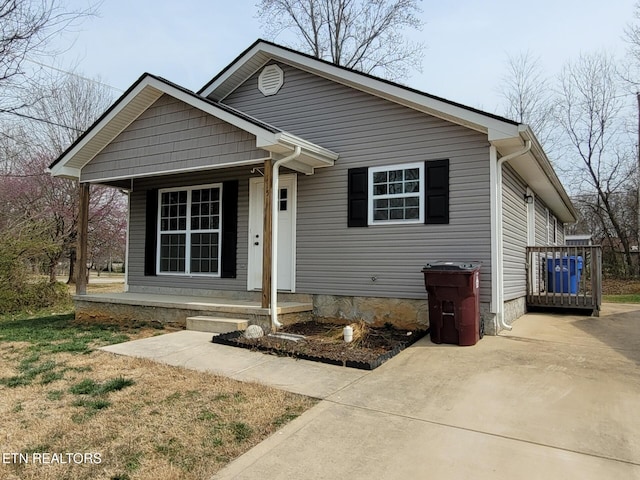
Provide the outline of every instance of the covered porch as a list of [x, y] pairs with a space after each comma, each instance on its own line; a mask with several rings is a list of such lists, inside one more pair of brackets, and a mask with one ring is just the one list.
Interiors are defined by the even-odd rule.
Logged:
[[[86, 318], [117, 314], [124, 319], [135, 309], [139, 318], [162, 314], [163, 323], [184, 324], [186, 318], [202, 312], [224, 318], [241, 316], [277, 328], [289, 315], [312, 310], [309, 302], [278, 303], [278, 217], [283, 211], [279, 185], [281, 168], [293, 175], [314, 175], [315, 169], [332, 166], [339, 155], [333, 152], [159, 78], [146, 73], [84, 134], [49, 167], [53, 175], [77, 179], [79, 183], [79, 210], [77, 248], [79, 265], [86, 264], [90, 189], [91, 184], [117, 187], [130, 193], [129, 230], [127, 234], [127, 280], [136, 277], [136, 290], [117, 296], [86, 294], [86, 277], [79, 275], [76, 293], [77, 316]], [[247, 198], [260, 209], [251, 210], [260, 218], [260, 228], [247, 243]], [[248, 192], [250, 180], [259, 174], [264, 187], [258, 196]], [[245, 280], [247, 264], [252, 272], [258, 272], [258, 280], [249, 285]], [[261, 251], [261, 255], [248, 256], [247, 245]], [[288, 205], [295, 205], [294, 187], [290, 192]], [[214, 294], [205, 299], [208, 291], [223, 292], [220, 296]], [[146, 289], [161, 285], [162, 293]], [[242, 268], [236, 266], [236, 256], [241, 258]]]

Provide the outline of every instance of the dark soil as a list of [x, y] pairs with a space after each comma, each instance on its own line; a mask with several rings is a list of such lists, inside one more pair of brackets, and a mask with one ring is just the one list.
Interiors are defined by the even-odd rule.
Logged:
[[379, 328], [369, 327], [362, 323], [354, 324], [354, 340], [349, 343], [344, 342], [342, 335], [343, 325], [311, 321], [284, 326], [278, 333], [288, 333], [298, 335], [304, 335], [305, 338], [297, 341], [284, 339], [267, 335], [257, 339], [248, 339], [240, 334], [229, 334], [214, 338], [214, 342], [224, 343], [247, 348], [269, 352], [279, 355], [321, 361], [334, 364], [369, 369], [375, 368], [380, 364], [423, 336], [427, 331], [410, 331], [396, 329], [390, 326]]

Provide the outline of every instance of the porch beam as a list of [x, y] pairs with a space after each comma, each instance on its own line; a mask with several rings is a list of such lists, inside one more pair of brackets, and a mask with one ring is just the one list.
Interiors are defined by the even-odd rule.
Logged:
[[79, 211], [77, 241], [76, 274], [76, 295], [85, 295], [87, 288], [87, 269], [88, 249], [87, 245], [88, 229], [89, 205], [90, 193], [89, 194], [90, 183], [79, 183]]
[[273, 223], [272, 212], [273, 193], [272, 191], [273, 159], [266, 159], [264, 163], [264, 196], [263, 227], [262, 244], [263, 248], [262, 263], [262, 295], [261, 304], [262, 308], [269, 308], [271, 304], [271, 279], [272, 257], [272, 227]]

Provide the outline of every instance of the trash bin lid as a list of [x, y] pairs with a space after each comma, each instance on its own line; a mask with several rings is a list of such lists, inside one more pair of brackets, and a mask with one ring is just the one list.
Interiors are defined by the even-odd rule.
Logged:
[[461, 262], [459, 261], [432, 261], [425, 264], [424, 269], [434, 271], [471, 271], [479, 269], [481, 267], [482, 263], [478, 261]]

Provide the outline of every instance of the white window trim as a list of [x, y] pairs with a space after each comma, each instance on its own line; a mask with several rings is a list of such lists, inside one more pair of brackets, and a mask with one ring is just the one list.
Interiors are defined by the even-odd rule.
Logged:
[[[166, 276], [197, 277], [209, 277], [220, 278], [222, 271], [222, 237], [223, 207], [222, 203], [223, 193], [223, 183], [214, 183], [202, 185], [183, 187], [176, 187], [159, 189], [158, 194], [157, 233], [156, 262], [156, 269], [157, 275]], [[219, 228], [215, 229], [197, 230], [192, 232], [191, 227], [191, 205], [192, 191], [197, 190], [206, 189], [209, 188], [219, 188], [220, 207], [219, 218]], [[191, 233], [214, 233], [218, 233], [218, 273], [190, 273], [191, 249]], [[180, 230], [163, 232], [161, 229], [162, 205], [162, 194], [174, 191], [187, 191], [187, 215], [186, 230]], [[185, 272], [162, 272], [160, 267], [161, 253], [161, 235], [164, 234], [185, 234]]]
[[[377, 225], [417, 224], [424, 223], [425, 207], [425, 190], [426, 186], [425, 171], [425, 166], [424, 162], [415, 162], [417, 163], [395, 164], [368, 168], [368, 226]], [[419, 218], [406, 220], [374, 220], [374, 212], [373, 177], [376, 172], [396, 170], [404, 170], [413, 168], [419, 169], [419, 185], [420, 189], [418, 193], [419, 201]], [[409, 194], [390, 194], [385, 197], [390, 198], [415, 197], [415, 193]], [[376, 196], [377, 199], [383, 196]]]

